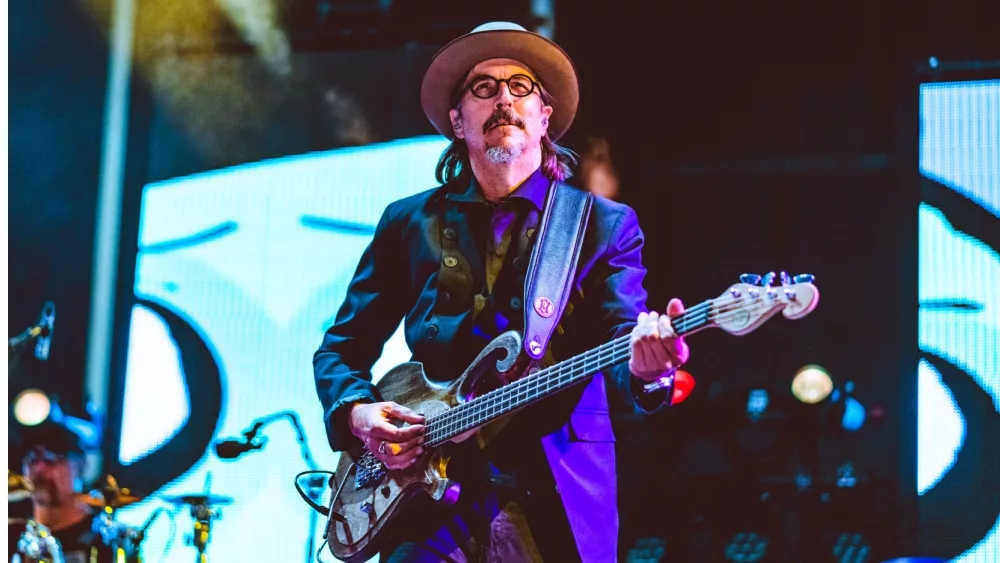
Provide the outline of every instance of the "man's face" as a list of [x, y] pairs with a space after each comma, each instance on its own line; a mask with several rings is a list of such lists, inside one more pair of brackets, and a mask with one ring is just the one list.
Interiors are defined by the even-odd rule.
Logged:
[[74, 478], [73, 462], [65, 455], [55, 453], [41, 447], [35, 447], [23, 459], [23, 474], [32, 484], [35, 490], [34, 495], [34, 502], [40, 505], [51, 506], [65, 504], [71, 501], [74, 496], [73, 482]]
[[[466, 140], [471, 155], [477, 153], [485, 155], [491, 162], [502, 163], [511, 161], [528, 151], [540, 149], [540, 140], [546, 134], [552, 107], [543, 103], [535, 74], [519, 62], [509, 59], [490, 59], [477, 64], [467, 75], [462, 85], [463, 89], [457, 109], [451, 110], [450, 115], [456, 137]], [[510, 80], [497, 84], [490, 79]], [[528, 91], [527, 95], [518, 96]]]

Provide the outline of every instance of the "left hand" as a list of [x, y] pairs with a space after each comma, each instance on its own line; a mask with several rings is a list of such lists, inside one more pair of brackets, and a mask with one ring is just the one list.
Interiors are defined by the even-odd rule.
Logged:
[[638, 314], [637, 324], [632, 330], [630, 342], [631, 357], [629, 367], [633, 375], [644, 381], [651, 382], [656, 380], [669, 370], [678, 368], [689, 359], [690, 351], [683, 338], [676, 335], [670, 322], [670, 317], [678, 315], [685, 310], [682, 302], [675, 298], [668, 303], [666, 314], [661, 315], [654, 311]]

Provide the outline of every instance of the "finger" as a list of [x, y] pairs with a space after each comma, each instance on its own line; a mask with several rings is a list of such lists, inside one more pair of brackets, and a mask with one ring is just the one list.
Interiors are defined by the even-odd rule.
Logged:
[[647, 315], [647, 322], [649, 326], [654, 327], [657, 325], [660, 314], [656, 311], [650, 311]]
[[683, 338], [678, 338], [676, 342], [677, 346], [677, 355], [678, 365], [682, 365], [686, 363], [689, 359], [690, 355], [690, 350]]
[[670, 356], [673, 366], [678, 367], [686, 362], [687, 355], [686, 351], [687, 347], [682, 337], [677, 336], [667, 316], [660, 316], [660, 332], [662, 341], [666, 351]]
[[678, 315], [684, 312], [685, 308], [681, 300], [677, 298], [674, 298], [669, 301], [667, 308], [667, 315], [672, 316]]
[[648, 315], [645, 313], [640, 313], [636, 324], [632, 329], [630, 342], [634, 343], [646, 336], [649, 332], [649, 326]]
[[374, 425], [370, 434], [374, 437], [380, 440], [385, 440], [389, 442], [401, 443], [412, 438], [424, 434], [425, 426], [420, 424], [407, 426], [400, 428], [393, 425], [387, 422], [379, 422]]
[[424, 416], [407, 407], [391, 402], [388, 407], [386, 413], [387, 414], [411, 424], [423, 424], [425, 420]]
[[410, 451], [419, 446], [424, 442], [424, 436], [417, 436], [415, 437], [400, 443], [387, 443], [386, 450], [392, 455], [397, 456], [409, 451]]
[[646, 348], [648, 352], [648, 357], [656, 364], [656, 369], [661, 370], [669, 369], [675, 365], [675, 359], [671, 354], [667, 342], [658, 339], [650, 342]]
[[408, 467], [416, 458], [422, 454], [424, 450], [423, 447], [418, 447], [396, 455], [390, 456], [386, 462], [387, 467], [391, 469], [402, 469]]
[[630, 368], [634, 373], [641, 372], [648, 372], [656, 370], [656, 359], [651, 355], [649, 342], [643, 340], [639, 340], [632, 345], [632, 359], [630, 363]]

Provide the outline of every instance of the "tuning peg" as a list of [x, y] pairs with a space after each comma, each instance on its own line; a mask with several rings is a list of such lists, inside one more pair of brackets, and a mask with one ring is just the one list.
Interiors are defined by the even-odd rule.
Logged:
[[773, 271], [764, 275], [761, 284], [764, 287], [770, 287], [772, 284], [776, 276], [776, 275]]
[[803, 283], [811, 283], [815, 280], [815, 276], [811, 274], [800, 274], [793, 277], [792, 280], [794, 284]]
[[760, 285], [761, 276], [755, 274], [745, 273], [740, 276], [740, 282], [745, 284], [752, 285]]
[[781, 285], [785, 286], [790, 285], [791, 285], [791, 280], [787, 273], [783, 270], [780, 274]]

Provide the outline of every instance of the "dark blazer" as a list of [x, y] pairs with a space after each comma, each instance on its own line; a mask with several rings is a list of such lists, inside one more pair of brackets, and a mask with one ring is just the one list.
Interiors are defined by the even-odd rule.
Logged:
[[[314, 357], [315, 385], [324, 409], [330, 446], [338, 452], [360, 444], [347, 427], [344, 407], [356, 401], [381, 401], [369, 373], [384, 345], [405, 315], [405, 336], [414, 361], [423, 362], [428, 373], [447, 368], [444, 379], [458, 378], [465, 366], [447, 366], [446, 358], [460, 328], [471, 312], [477, 272], [484, 271], [484, 249], [478, 248], [469, 226], [470, 207], [485, 200], [466, 183], [455, 182], [392, 203], [384, 210], [372, 242], [363, 254], [334, 323], [327, 331]], [[618, 395], [613, 403], [642, 414], [662, 407], [666, 392], [643, 395], [624, 362], [592, 378], [562, 426], [541, 439], [580, 551], [584, 561], [610, 561], [616, 558], [618, 528], [614, 439], [609, 413], [608, 384]], [[639, 313], [647, 310], [641, 254], [644, 238], [634, 211], [627, 206], [597, 196], [592, 207], [580, 255], [569, 305], [551, 345], [556, 360], [561, 360], [630, 332]]]

